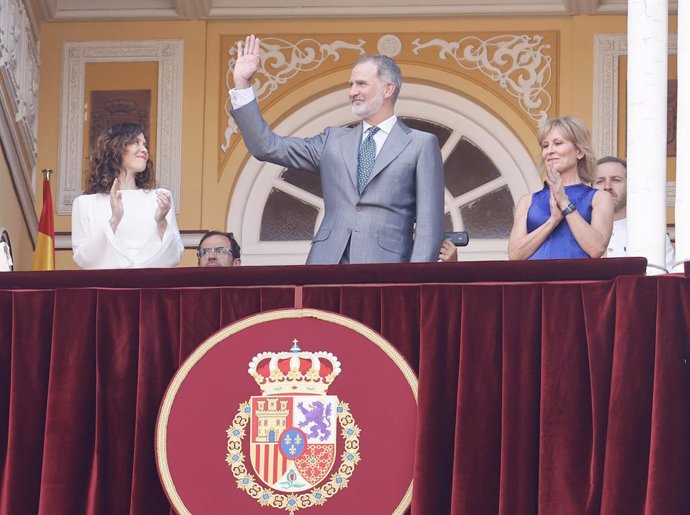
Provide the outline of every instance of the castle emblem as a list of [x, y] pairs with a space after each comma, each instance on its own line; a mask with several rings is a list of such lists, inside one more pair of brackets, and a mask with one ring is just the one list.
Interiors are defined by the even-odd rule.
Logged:
[[[264, 352], [256, 355], [249, 364], [248, 372], [256, 382], [263, 394], [240, 404], [238, 411], [227, 431], [228, 442], [226, 459], [240, 488], [258, 501], [261, 505], [284, 509], [291, 513], [303, 508], [322, 505], [346, 486], [359, 460], [359, 429], [349, 411], [349, 406], [334, 395], [327, 395], [328, 389], [341, 371], [340, 361], [331, 353], [301, 351], [296, 338], [289, 352]], [[247, 448], [254, 475], [247, 470], [244, 452]], [[247, 434], [249, 446], [243, 443]], [[333, 470], [339, 460], [338, 469]]]

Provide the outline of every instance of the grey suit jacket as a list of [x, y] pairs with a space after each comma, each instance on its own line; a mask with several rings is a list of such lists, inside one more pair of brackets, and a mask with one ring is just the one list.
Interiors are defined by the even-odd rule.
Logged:
[[263, 119], [256, 100], [231, 112], [251, 153], [255, 158], [283, 166], [320, 173], [325, 207], [325, 216], [312, 242], [312, 247], [307, 260], [307, 264], [334, 264], [340, 262], [349, 240], [350, 244], [349, 258], [351, 263], [377, 263], [437, 260], [443, 234], [444, 214], [444, 180], [442, 159], [437, 139], [434, 135], [411, 129], [398, 120], [378, 155], [366, 186], [360, 196], [357, 187], [357, 163], [362, 134], [362, 123], [353, 128], [329, 127], [321, 134], [308, 138], [282, 137], [274, 133]]

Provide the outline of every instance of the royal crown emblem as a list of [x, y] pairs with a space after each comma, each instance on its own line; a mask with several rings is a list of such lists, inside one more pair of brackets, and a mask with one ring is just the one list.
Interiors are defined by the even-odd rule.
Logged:
[[[291, 513], [303, 508], [322, 505], [346, 486], [360, 459], [359, 450], [360, 428], [356, 425], [347, 405], [334, 395], [328, 395], [328, 389], [341, 372], [341, 363], [332, 353], [302, 351], [296, 338], [290, 351], [258, 353], [250, 362], [248, 371], [261, 390], [262, 396], [252, 396], [248, 402], [242, 402], [227, 432], [227, 461], [237, 482], [237, 486], [258, 501], [261, 505], [284, 509]], [[249, 424], [249, 453], [251, 465], [256, 477], [246, 469], [243, 443], [246, 433]], [[340, 448], [338, 471], [332, 473]]]
[[293, 340], [293, 345], [290, 351], [277, 353], [267, 352], [261, 353], [254, 357], [250, 363], [248, 372], [256, 381], [265, 396], [288, 394], [325, 395], [328, 388], [341, 371], [340, 362], [333, 354], [326, 352], [304, 352], [300, 350], [297, 340]]

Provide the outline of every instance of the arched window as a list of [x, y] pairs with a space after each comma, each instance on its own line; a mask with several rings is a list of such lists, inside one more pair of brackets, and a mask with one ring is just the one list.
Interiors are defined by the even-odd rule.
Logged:
[[[396, 105], [396, 115], [411, 127], [437, 134], [444, 159], [446, 230], [466, 230], [470, 236], [470, 245], [461, 251], [461, 260], [502, 259], [507, 258], [507, 240], [513, 219], [513, 208], [521, 194], [540, 188], [540, 179], [531, 158], [518, 138], [495, 116], [480, 106], [458, 95], [426, 85], [405, 84]], [[284, 168], [250, 158], [240, 176], [230, 206], [227, 227], [241, 237], [244, 264], [304, 264], [309, 250], [309, 244], [323, 217], [323, 202], [319, 176], [300, 170]], [[275, 128], [278, 134], [304, 137], [317, 134], [330, 125], [348, 125], [356, 122], [345, 93], [339, 91], [322, 97], [292, 114]]]

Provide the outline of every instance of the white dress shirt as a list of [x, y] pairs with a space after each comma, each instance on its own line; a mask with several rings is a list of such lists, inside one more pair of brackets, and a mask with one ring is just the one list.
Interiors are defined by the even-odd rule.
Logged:
[[[607, 249], [606, 257], [627, 257], [627, 219], [623, 218], [622, 220], [614, 220], [612, 234]], [[668, 272], [672, 271], [675, 262], [674, 249], [668, 234], [666, 234], [665, 265]]]
[[[380, 129], [373, 137], [376, 144], [376, 157], [378, 155], [392, 129], [397, 121], [397, 116], [393, 115], [376, 126]], [[367, 122], [363, 120], [363, 127], [362, 142], [365, 137], [366, 131], [372, 126]]]

